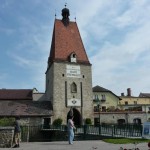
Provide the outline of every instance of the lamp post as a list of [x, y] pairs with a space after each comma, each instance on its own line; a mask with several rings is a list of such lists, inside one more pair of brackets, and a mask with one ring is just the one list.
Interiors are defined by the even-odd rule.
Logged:
[[98, 109], [99, 117], [99, 134], [101, 134], [101, 125], [100, 127], [101, 123], [100, 112], [100, 101], [98, 97], [96, 100], [96, 101]]

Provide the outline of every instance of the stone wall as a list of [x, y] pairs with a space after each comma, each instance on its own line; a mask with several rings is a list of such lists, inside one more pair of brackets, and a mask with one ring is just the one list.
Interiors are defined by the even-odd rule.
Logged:
[[[100, 116], [101, 123], [105, 123], [114, 124], [118, 123], [119, 118], [120, 119], [124, 119], [126, 123], [134, 123], [134, 119], [136, 119], [136, 118], [141, 120], [141, 123], [143, 123], [147, 121], [146, 117], [146, 113], [142, 112], [129, 112], [131, 113], [127, 112], [102, 112], [101, 111]], [[95, 113], [94, 116], [95, 118], [99, 118], [99, 117], [98, 113]]]
[[[137, 112], [124, 113], [122, 112], [123, 113], [119, 112], [101, 112], [100, 115], [101, 124], [102, 123], [115, 124], [119, 122], [116, 122], [120, 119], [124, 119], [126, 123], [130, 123], [128, 124], [132, 123], [130, 124], [134, 123], [133, 120], [137, 118], [140, 119], [141, 119], [141, 123], [143, 123], [147, 121], [146, 118], [146, 117], [145, 113]], [[95, 118], [99, 118], [99, 117], [98, 113], [94, 115]]]
[[14, 131], [14, 127], [0, 127], [0, 148], [8, 148], [12, 147], [13, 141]]
[[[73, 98], [77, 99], [81, 101], [81, 97], [82, 98], [82, 102], [81, 102], [83, 105], [81, 109], [81, 106], [73, 106], [74, 108], [78, 110], [80, 114], [82, 119], [88, 118], [92, 118], [91, 119], [93, 123], [93, 112], [92, 93], [92, 79], [91, 66], [78, 64], [74, 64], [73, 66], [79, 66], [80, 68], [81, 77], [80, 78], [76, 77], [68, 77], [67, 74], [67, 65], [72, 65], [69, 63], [56, 63], [56, 61], [47, 72], [46, 75], [47, 80], [46, 83], [47, 84], [46, 87], [47, 87], [46, 92], [47, 98], [50, 99], [52, 101], [53, 107], [53, 112], [54, 116], [52, 117], [52, 121], [53, 121], [58, 118], [60, 118], [63, 120], [63, 124], [66, 124], [67, 120], [67, 116], [68, 112], [69, 111], [71, 106], [68, 105], [68, 101]], [[77, 86], [77, 92], [72, 92], [70, 88], [72, 83], [75, 83]], [[82, 84], [82, 94], [81, 91], [81, 82]]]

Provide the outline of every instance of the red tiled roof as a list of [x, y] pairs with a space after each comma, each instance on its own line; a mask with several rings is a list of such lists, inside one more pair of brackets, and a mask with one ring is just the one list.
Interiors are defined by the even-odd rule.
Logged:
[[0, 89], [0, 100], [32, 100], [32, 91], [34, 90], [30, 89]]
[[48, 62], [50, 63], [56, 61], [68, 61], [68, 57], [69, 57], [71, 53], [75, 53], [77, 57], [77, 63], [81, 63], [90, 64], [83, 44], [82, 41], [78, 28], [76, 22], [69, 22], [69, 25], [65, 26], [61, 20], [56, 19], [54, 25], [53, 35], [52, 39], [51, 48], [50, 54]]
[[4, 100], [2, 101], [1, 99], [0, 104], [0, 117], [3, 116], [51, 116], [52, 114], [52, 105], [50, 101], [32, 101], [28, 100], [18, 101], [20, 100], [14, 101], [8, 101]]

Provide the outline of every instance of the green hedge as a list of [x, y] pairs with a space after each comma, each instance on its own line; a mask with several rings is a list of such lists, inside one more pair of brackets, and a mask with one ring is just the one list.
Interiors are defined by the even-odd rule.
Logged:
[[53, 125], [58, 126], [62, 125], [63, 120], [61, 118], [57, 118], [59, 119], [55, 119], [53, 122]]
[[4, 117], [6, 118], [0, 118], [0, 126], [14, 126], [14, 124], [15, 118], [8, 118]]

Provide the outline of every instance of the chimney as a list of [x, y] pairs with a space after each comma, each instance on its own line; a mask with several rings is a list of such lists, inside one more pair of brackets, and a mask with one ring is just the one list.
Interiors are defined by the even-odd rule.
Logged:
[[124, 96], [124, 93], [121, 93], [121, 96]]
[[131, 88], [128, 88], [127, 91], [127, 96], [131, 96]]

